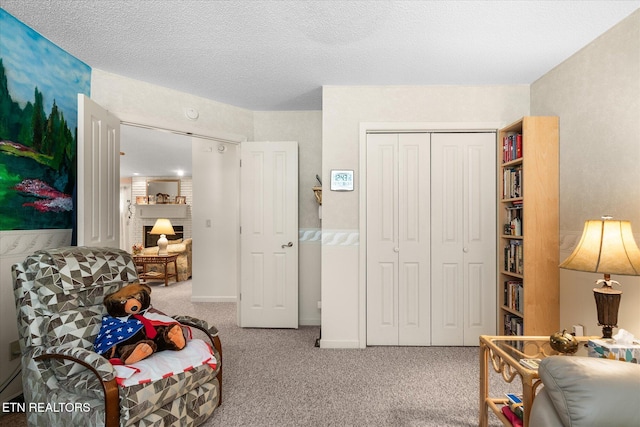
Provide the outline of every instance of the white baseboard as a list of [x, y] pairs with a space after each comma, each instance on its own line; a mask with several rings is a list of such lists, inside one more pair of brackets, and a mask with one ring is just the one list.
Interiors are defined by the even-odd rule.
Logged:
[[237, 302], [237, 297], [233, 296], [224, 297], [223, 295], [222, 297], [216, 296], [192, 296], [190, 301], [195, 303], [202, 302], [233, 302], [233, 303]]
[[320, 339], [320, 348], [345, 349], [359, 349], [360, 345], [359, 341], [350, 341], [332, 340]]

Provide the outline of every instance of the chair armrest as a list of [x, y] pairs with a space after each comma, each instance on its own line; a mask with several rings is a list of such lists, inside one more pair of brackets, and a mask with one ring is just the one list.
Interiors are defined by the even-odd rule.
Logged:
[[107, 382], [116, 379], [116, 371], [108, 360], [94, 352], [80, 347], [72, 347], [71, 346], [53, 346], [37, 352], [38, 354], [34, 353], [34, 360], [38, 361], [48, 359], [64, 359], [78, 363], [93, 371], [102, 382]]
[[196, 318], [189, 316], [181, 315], [172, 316], [172, 318], [184, 325], [196, 328], [200, 330], [209, 335], [211, 339], [218, 336], [218, 329], [214, 326], [209, 327], [208, 323], [204, 320]]
[[62, 359], [71, 361], [80, 364], [88, 369], [101, 380], [104, 392], [105, 412], [105, 427], [118, 427], [120, 418], [119, 393], [115, 370], [109, 361], [96, 353], [79, 347], [61, 346], [52, 346], [43, 351], [35, 351], [32, 358], [37, 362], [44, 361], [50, 359]]

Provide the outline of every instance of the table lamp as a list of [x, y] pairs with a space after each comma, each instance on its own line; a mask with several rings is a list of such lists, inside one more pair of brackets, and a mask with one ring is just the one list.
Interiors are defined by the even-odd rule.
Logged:
[[175, 232], [169, 219], [161, 218], [156, 220], [156, 221], [153, 227], [149, 233], [153, 235], [161, 235], [157, 242], [158, 246], [158, 255], [168, 255], [167, 249], [168, 241], [165, 235], [174, 235]]
[[640, 275], [640, 251], [634, 239], [630, 222], [613, 220], [608, 215], [599, 220], [590, 220], [586, 221], [581, 239], [574, 251], [560, 266], [560, 268], [589, 272], [604, 273], [604, 278], [595, 282], [602, 287], [593, 289], [598, 315], [598, 325], [603, 327], [603, 338], [612, 338], [612, 327], [617, 327], [617, 317], [622, 291], [613, 289], [611, 285], [620, 283], [611, 279], [611, 274], [635, 276]]

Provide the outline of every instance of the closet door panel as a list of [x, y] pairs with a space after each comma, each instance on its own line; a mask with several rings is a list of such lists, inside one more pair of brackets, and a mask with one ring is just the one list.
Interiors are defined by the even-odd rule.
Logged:
[[464, 333], [462, 298], [463, 298], [463, 269], [462, 248], [463, 244], [462, 201], [463, 179], [462, 173], [464, 151], [456, 141], [434, 133], [432, 137], [432, 219], [433, 236], [431, 241], [432, 283], [432, 345], [461, 345]]
[[[495, 229], [496, 225], [495, 206], [495, 133], [442, 133], [432, 135], [432, 225], [434, 232], [432, 239], [432, 304], [434, 312], [432, 331], [432, 345], [477, 345], [479, 334], [495, 334], [496, 329], [495, 312]], [[443, 265], [457, 265], [459, 274], [455, 278], [445, 277]], [[452, 305], [453, 294], [457, 300], [457, 307]], [[436, 230], [441, 230], [441, 238], [436, 238]], [[437, 309], [447, 312], [437, 313]]]
[[367, 250], [367, 345], [398, 345], [398, 227], [397, 134], [370, 134], [367, 139]]
[[398, 134], [398, 180], [399, 208], [398, 215], [399, 243], [398, 247], [399, 267], [399, 287], [398, 291], [399, 305], [399, 345], [429, 345], [430, 341], [430, 145], [430, 135], [423, 133]]
[[496, 217], [495, 154], [495, 134], [480, 133], [471, 134], [465, 147], [464, 166], [463, 170], [465, 186], [463, 191], [464, 197], [464, 214], [465, 221], [463, 250], [466, 276], [464, 280], [465, 310], [466, 315], [465, 324], [464, 345], [477, 345], [479, 335], [496, 335], [496, 257]]

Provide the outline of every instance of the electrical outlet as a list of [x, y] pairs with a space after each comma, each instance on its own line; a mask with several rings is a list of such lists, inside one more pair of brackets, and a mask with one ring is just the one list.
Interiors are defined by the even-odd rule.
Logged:
[[17, 340], [10, 343], [10, 360], [13, 360], [18, 358], [21, 356], [21, 352], [20, 345], [18, 340]]
[[584, 336], [584, 329], [582, 325], [573, 325], [572, 327], [572, 331], [574, 336]]

